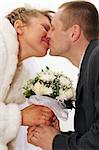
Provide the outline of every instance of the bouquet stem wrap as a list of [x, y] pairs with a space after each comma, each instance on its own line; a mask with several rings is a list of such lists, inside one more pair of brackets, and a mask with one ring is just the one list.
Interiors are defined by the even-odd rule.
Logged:
[[54, 112], [58, 119], [60, 119], [64, 121], [68, 119], [68, 110], [66, 108], [60, 101], [56, 101], [56, 100], [52, 98], [47, 96], [42, 96], [35, 95], [31, 96], [28, 100], [29, 104], [33, 103], [31, 104], [41, 105], [45, 106], [49, 108]]

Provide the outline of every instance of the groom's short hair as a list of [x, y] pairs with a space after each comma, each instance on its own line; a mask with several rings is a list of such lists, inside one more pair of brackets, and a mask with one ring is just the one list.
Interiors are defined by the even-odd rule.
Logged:
[[75, 24], [77, 24], [82, 28], [84, 35], [85, 36], [87, 40], [97, 39], [98, 37], [98, 12], [96, 8], [92, 3], [85, 1], [74, 1], [70, 2], [67, 2], [63, 4], [59, 7], [59, 9], [63, 9], [63, 13], [62, 13], [60, 18], [63, 23], [63, 26], [64, 30], [68, 30], [67, 29]]

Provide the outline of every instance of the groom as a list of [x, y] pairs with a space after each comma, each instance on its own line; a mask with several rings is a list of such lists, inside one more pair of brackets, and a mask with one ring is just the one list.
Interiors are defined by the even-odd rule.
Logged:
[[73, 132], [66, 132], [64, 133], [51, 126], [38, 126], [37, 128], [33, 127], [29, 128], [28, 133], [28, 141], [32, 144], [38, 145], [45, 150], [99, 150], [99, 50], [98, 31], [98, 12], [94, 5], [89, 2], [85, 1], [72, 1], [74, 2], [63, 3], [59, 8], [58, 13], [57, 11], [52, 20], [52, 26], [50, 31], [48, 35], [51, 52], [50, 50], [50, 55], [61, 56], [66, 58], [70, 61], [76, 66], [80, 68], [79, 80], [78, 81], [76, 93], [76, 108], [74, 121], [74, 125], [75, 131]]

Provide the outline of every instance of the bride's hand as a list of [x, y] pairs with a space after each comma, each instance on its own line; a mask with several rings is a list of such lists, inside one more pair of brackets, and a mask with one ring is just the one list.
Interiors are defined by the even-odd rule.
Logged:
[[39, 105], [35, 105], [33, 104], [27, 107], [22, 110], [21, 109], [22, 119], [22, 123], [21, 124], [25, 126], [40, 125], [41, 124], [50, 125], [51, 123], [52, 118], [54, 115], [54, 113], [47, 107]]

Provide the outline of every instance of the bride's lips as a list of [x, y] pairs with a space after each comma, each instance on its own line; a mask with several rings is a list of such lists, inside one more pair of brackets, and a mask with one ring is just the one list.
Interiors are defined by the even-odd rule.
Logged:
[[45, 44], [48, 49], [49, 45], [49, 41], [46, 39], [42, 39], [42, 41], [44, 44], [44, 46]]

